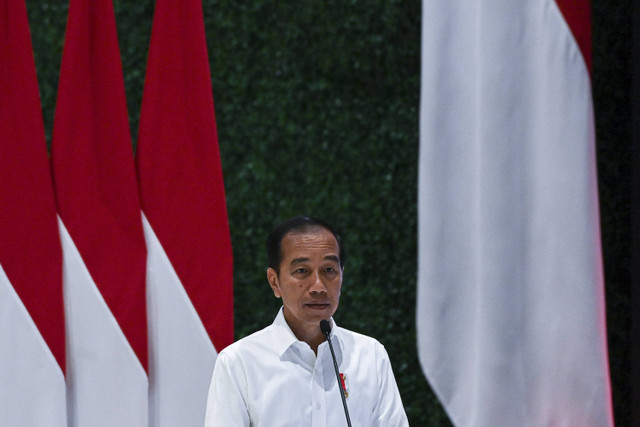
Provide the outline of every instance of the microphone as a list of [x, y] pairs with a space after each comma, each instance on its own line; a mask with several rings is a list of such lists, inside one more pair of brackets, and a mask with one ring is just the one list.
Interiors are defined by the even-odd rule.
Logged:
[[328, 342], [332, 357], [338, 385], [345, 413], [347, 424], [350, 427], [351, 425], [348, 409], [345, 397], [345, 390], [343, 389], [342, 382], [340, 376], [336, 358], [335, 354], [330, 337], [331, 326], [328, 320], [324, 319], [320, 321], [320, 328], [322, 332], [326, 337]]

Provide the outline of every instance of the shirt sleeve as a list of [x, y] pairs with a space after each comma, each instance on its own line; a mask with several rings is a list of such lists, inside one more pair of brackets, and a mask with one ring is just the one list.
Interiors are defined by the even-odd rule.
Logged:
[[232, 353], [224, 351], [218, 355], [215, 363], [208, 395], [204, 427], [250, 426], [250, 418], [246, 403], [246, 389], [247, 385], [245, 373], [239, 359]]
[[376, 348], [376, 354], [379, 383], [379, 393], [376, 411], [376, 416], [377, 426], [394, 427], [408, 427], [409, 423], [404, 409], [388, 355], [385, 349], [381, 344], [377, 343]]

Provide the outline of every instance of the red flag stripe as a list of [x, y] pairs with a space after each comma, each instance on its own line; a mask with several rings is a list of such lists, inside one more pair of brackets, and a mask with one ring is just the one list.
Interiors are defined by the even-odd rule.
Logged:
[[123, 79], [112, 0], [71, 0], [58, 94], [52, 148], [52, 158], [59, 214], [75, 243], [95, 283], [143, 366], [147, 368], [147, 341], [145, 301], [145, 283], [146, 254], [128, 122]]
[[580, 48], [588, 69], [591, 73], [592, 61], [591, 20], [590, 7], [590, 0], [555, 0], [573, 34]]
[[3, 30], [0, 39], [0, 58], [4, 58], [0, 67], [0, 262], [13, 286], [52, 352], [64, 373], [65, 367], [64, 317], [62, 289], [62, 256], [58, 233], [54, 198], [48, 161], [40, 101], [25, 4], [23, 0], [9, 0], [0, 11], [0, 26]]

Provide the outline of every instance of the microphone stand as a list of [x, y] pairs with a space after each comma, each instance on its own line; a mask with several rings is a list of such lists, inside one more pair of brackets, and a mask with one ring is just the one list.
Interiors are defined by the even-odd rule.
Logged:
[[320, 323], [321, 330], [327, 339], [332, 357], [334, 368], [336, 374], [338, 386], [340, 393], [345, 413], [347, 423], [348, 427], [352, 427], [350, 419], [347, 405], [345, 395], [345, 391], [342, 385], [342, 381], [340, 377], [337, 361], [330, 337], [331, 327], [327, 320], [322, 320]]

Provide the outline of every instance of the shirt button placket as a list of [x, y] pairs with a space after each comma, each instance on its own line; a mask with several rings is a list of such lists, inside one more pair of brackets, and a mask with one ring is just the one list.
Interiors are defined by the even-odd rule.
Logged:
[[324, 389], [322, 385], [322, 366], [317, 359], [313, 369], [312, 392], [312, 427], [326, 427], [326, 421]]

